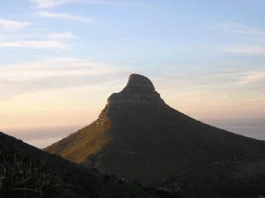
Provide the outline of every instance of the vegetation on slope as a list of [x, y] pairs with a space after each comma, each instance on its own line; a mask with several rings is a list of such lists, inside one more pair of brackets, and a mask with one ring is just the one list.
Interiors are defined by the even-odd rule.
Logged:
[[26, 198], [30, 197], [39, 198], [49, 197], [50, 198], [68, 197], [73, 196], [73, 191], [71, 187], [66, 185], [56, 172], [49, 170], [45, 165], [45, 159], [42, 163], [33, 160], [24, 155], [19, 154], [15, 153], [14, 154], [0, 151], [0, 196], [4, 198], [21, 197]]
[[105, 175], [100, 173], [95, 169], [90, 169], [85, 167], [68, 161], [58, 156], [49, 154], [1, 132], [0, 133], [0, 197], [7, 198], [17, 197], [22, 198], [48, 198], [59, 197], [88, 198], [131, 198], [135, 197], [142, 198], [171, 198], [172, 196], [164, 191], [153, 189], [155, 188], [146, 188], [132, 181], [124, 181], [112, 175]]

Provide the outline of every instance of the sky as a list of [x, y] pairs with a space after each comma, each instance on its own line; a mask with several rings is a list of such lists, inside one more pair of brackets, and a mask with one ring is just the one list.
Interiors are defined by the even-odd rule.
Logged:
[[[144, 74], [153, 82], [156, 89], [168, 105], [200, 121], [251, 137], [265, 139], [265, 11], [264, 13], [265, 1], [257, 0], [248, 1], [240, 0], [189, 0], [183, 1], [167, 0], [28, 0], [18, 1], [0, 0], [0, 131], [7, 133], [40, 148], [47, 146], [94, 121], [105, 106], [107, 99], [112, 93], [121, 91], [126, 84], [130, 73]], [[253, 128], [258, 128], [255, 133], [261, 133], [255, 136]]]

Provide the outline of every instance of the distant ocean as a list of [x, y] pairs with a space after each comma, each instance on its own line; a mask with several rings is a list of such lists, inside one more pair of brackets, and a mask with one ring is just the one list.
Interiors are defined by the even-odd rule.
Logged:
[[265, 140], [265, 119], [262, 118], [254, 120], [245, 120], [247, 121], [241, 120], [231, 120], [233, 119], [227, 120], [202, 120], [204, 119], [201, 120], [202, 122], [221, 129], [234, 133], [248, 137], [260, 140]]
[[261, 140], [265, 140], [265, 125], [263, 126], [257, 125], [259, 126], [252, 125], [248, 126], [240, 126], [222, 125], [218, 125], [220, 126], [215, 126], [217, 127], [226, 130], [230, 132], [236, 133], [241, 135], [253, 138]]
[[[14, 129], [4, 130], [2, 131], [6, 133], [22, 140], [30, 144], [39, 148], [44, 148], [58, 141], [76, 131], [84, 126], [77, 125], [79, 126], [77, 126], [52, 127], [39, 128], [25, 129]], [[209, 124], [218, 128], [219, 128], [238, 134], [248, 137], [249, 137], [261, 140], [265, 140], [265, 125], [235, 125], [229, 124], [231, 125], [226, 125], [218, 123], [208, 122], [207, 121], [203, 123], [205, 123]]]
[[40, 127], [25, 129], [27, 128], [19, 129], [12, 129], [0, 130], [1, 131], [7, 134], [15, 137], [22, 140], [27, 143], [34, 146], [42, 149], [64, 138], [80, 129], [84, 127], [84, 126], [77, 125], [75, 126], [68, 126], [48, 127]]

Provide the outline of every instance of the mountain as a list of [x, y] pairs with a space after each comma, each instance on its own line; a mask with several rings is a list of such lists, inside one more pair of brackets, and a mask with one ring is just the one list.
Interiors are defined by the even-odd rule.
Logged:
[[[97, 169], [91, 169], [68, 161], [56, 155], [52, 155], [4, 133], [0, 132], [0, 198], [18, 197], [37, 198], [35, 197], [50, 198], [83, 198], [87, 197], [108, 198], [132, 198], [137, 197], [146, 198], [172, 198], [172, 196], [164, 191], [145, 187], [135, 182], [122, 180], [112, 175], [105, 175], [98, 172]], [[21, 194], [26, 192], [33, 192], [34, 194]], [[35, 190], [39, 188], [43, 190]]]
[[107, 100], [107, 104], [100, 114], [98, 120], [43, 150], [53, 154], [57, 154], [70, 161], [89, 167], [97, 168], [101, 172], [132, 180], [167, 190], [173, 194], [185, 197], [199, 197], [236, 196], [265, 194], [261, 189], [265, 189], [262, 183], [265, 179], [265, 142], [245, 137], [208, 125], [196, 120], [168, 106], [156, 91], [153, 84], [147, 77], [137, 74], [131, 74], [127, 84], [121, 92], [112, 94]]

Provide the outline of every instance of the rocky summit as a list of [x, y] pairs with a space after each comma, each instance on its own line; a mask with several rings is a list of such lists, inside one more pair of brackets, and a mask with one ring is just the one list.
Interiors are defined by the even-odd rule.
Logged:
[[112, 94], [108, 99], [107, 103], [96, 121], [63, 139], [44, 149], [46, 152], [57, 154], [70, 161], [98, 169], [101, 172], [129, 180], [135, 180], [146, 185], [151, 185], [169, 192], [180, 197], [239, 197], [265, 195], [265, 142], [238, 135], [203, 123], [172, 108], [166, 104], [155, 90], [153, 83], [147, 77], [137, 74], [131, 74], [127, 84], [121, 92]]
[[119, 93], [113, 93], [108, 99], [108, 105], [111, 106], [124, 106], [132, 104], [136, 104], [155, 105], [163, 105], [164, 101], [161, 99], [160, 94], [156, 92], [153, 84], [147, 77], [137, 74], [131, 74], [129, 78], [129, 80], [125, 88]]

